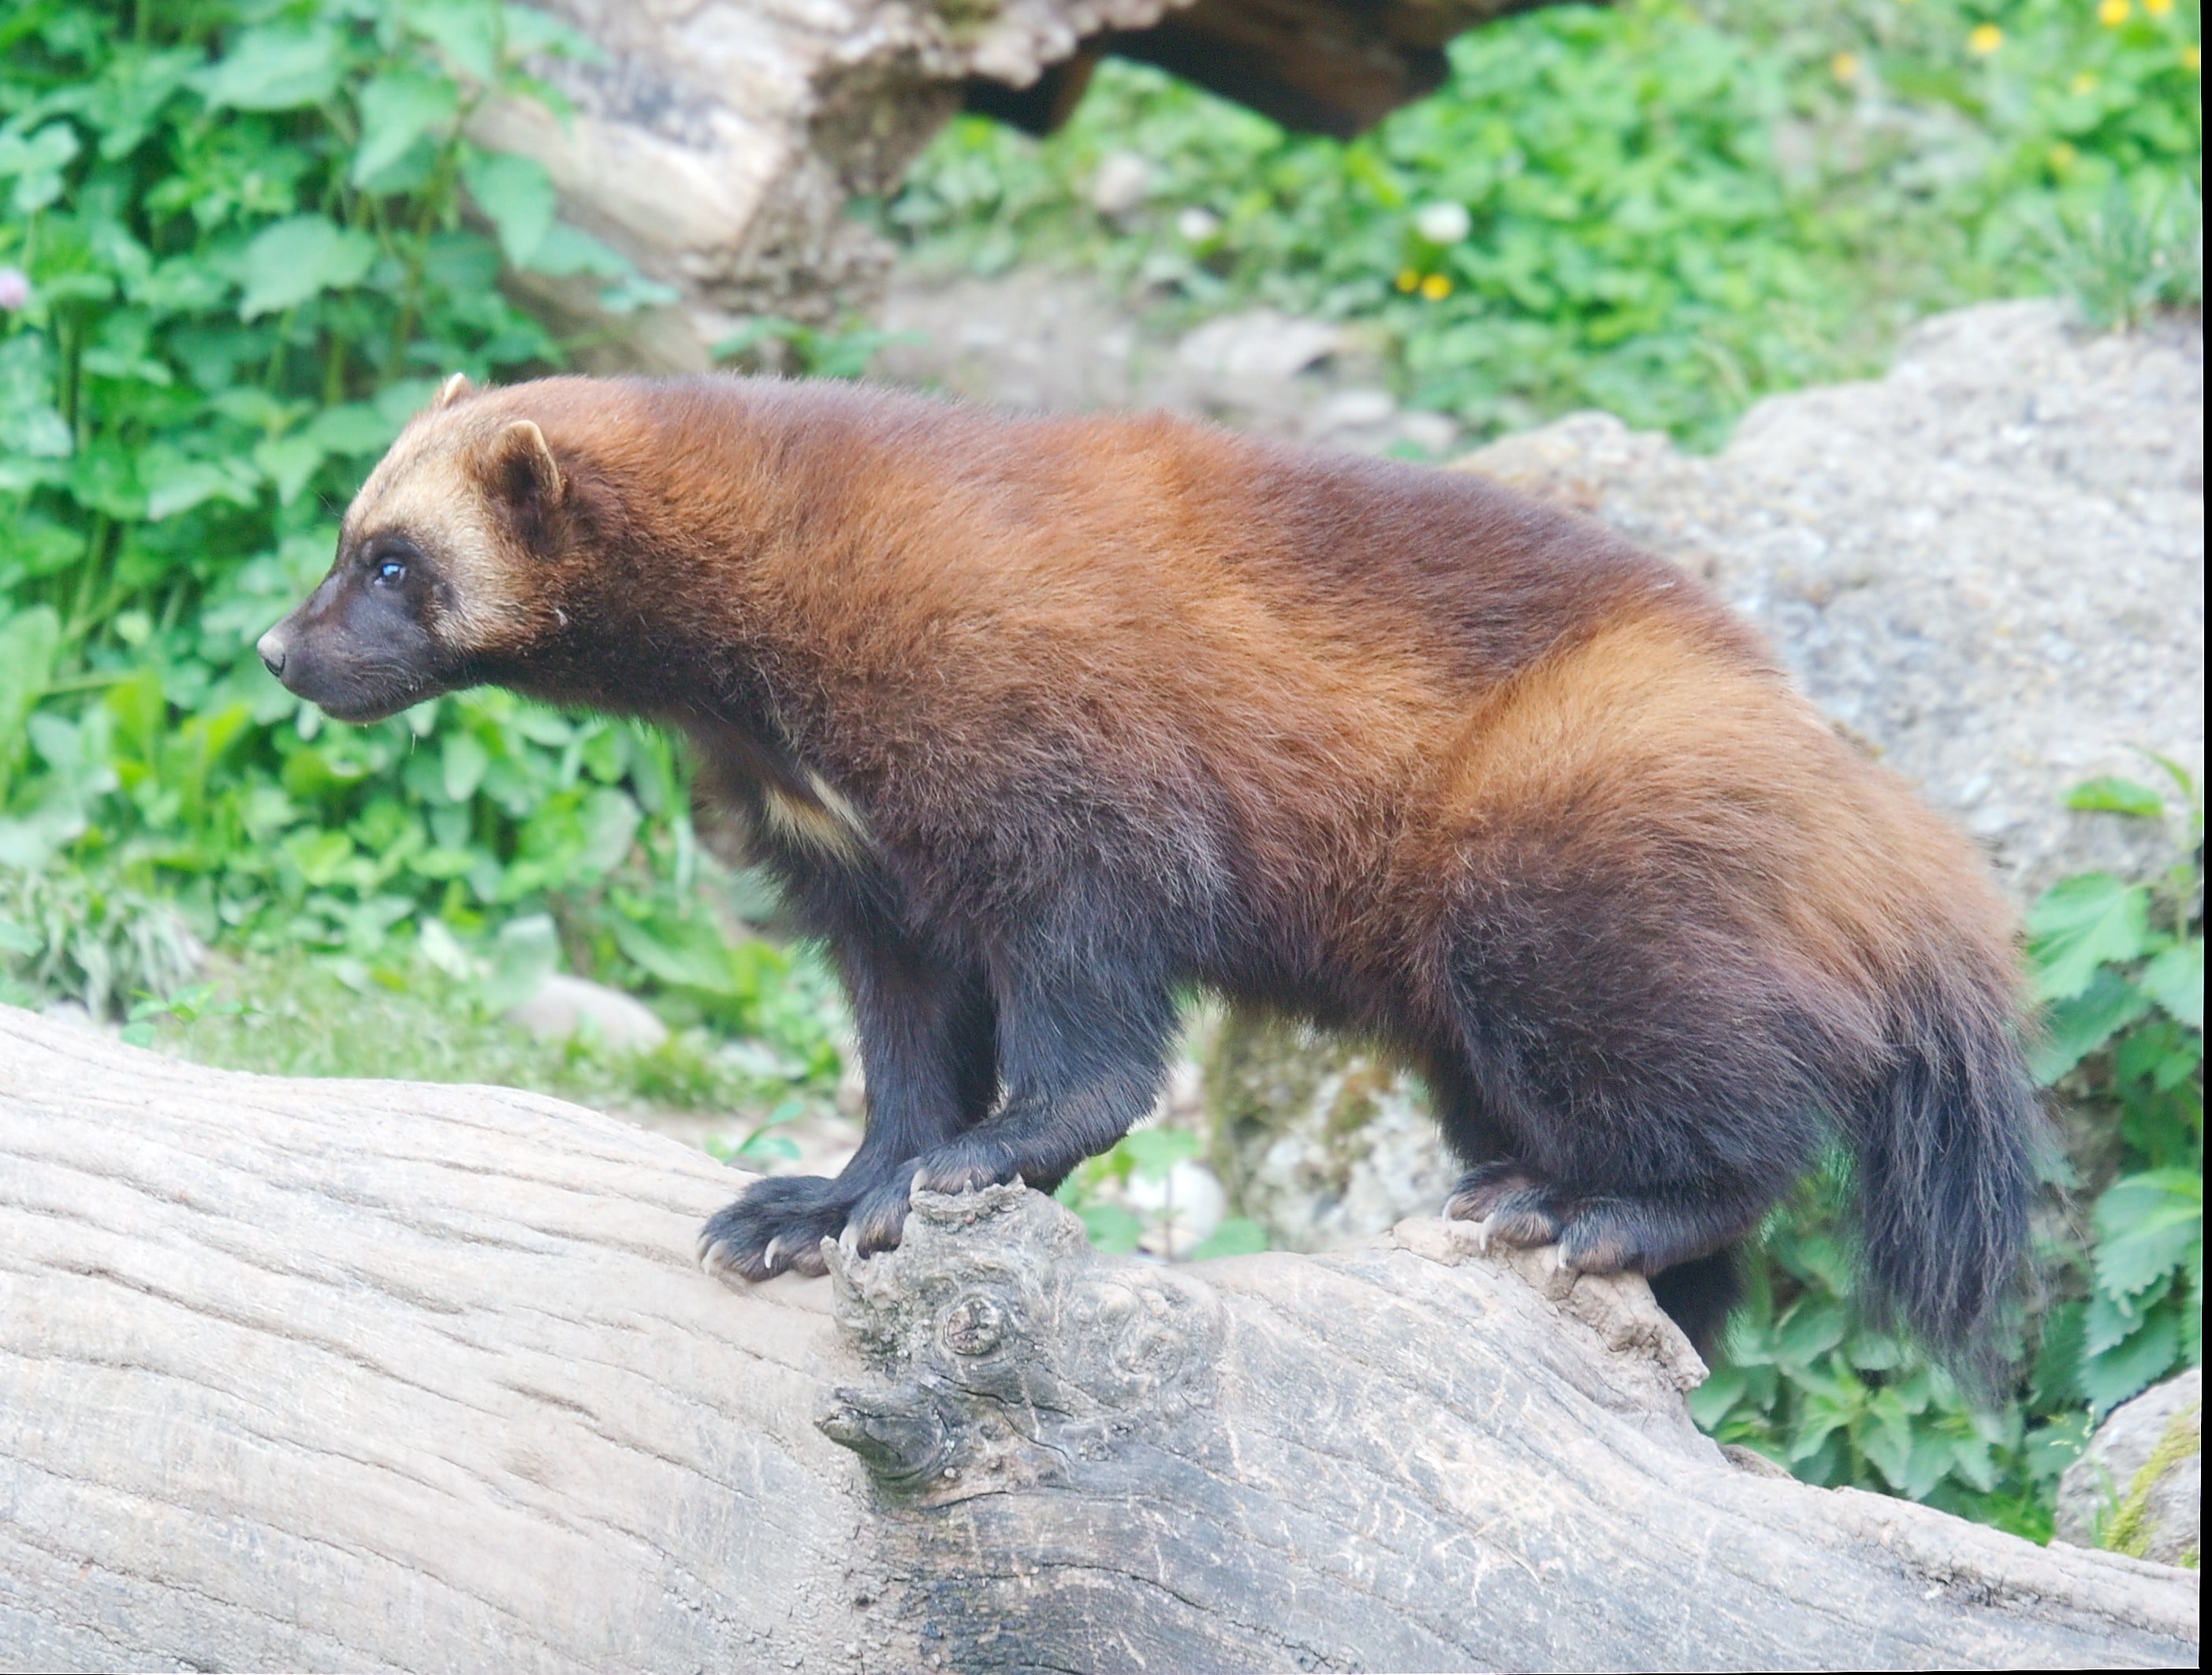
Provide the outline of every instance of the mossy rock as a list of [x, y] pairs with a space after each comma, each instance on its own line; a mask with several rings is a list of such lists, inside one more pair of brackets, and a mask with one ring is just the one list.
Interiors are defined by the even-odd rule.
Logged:
[[1383, 1230], [1408, 1215], [1436, 1213], [1461, 1170], [1446, 1151], [1430, 1115], [1427, 1095], [1419, 1081], [1370, 1047], [1274, 1018], [1232, 1013], [1215, 1030], [1204, 1058], [1208, 1156], [1237, 1211], [1267, 1226], [1275, 1247], [1310, 1251], [1345, 1244]]

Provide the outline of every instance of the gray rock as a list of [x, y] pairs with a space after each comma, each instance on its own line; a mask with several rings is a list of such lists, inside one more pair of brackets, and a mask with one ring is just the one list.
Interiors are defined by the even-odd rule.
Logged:
[[1335, 354], [1345, 343], [1343, 329], [1330, 323], [1287, 316], [1267, 307], [1211, 319], [1186, 335], [1177, 347], [1177, 358], [1201, 377], [1231, 383], [1288, 379]]
[[2087, 335], [2070, 327], [2057, 304], [2023, 301], [1971, 307], [1923, 323], [1883, 380], [1804, 391], [1760, 403], [1717, 458], [1695, 458], [1601, 414], [1581, 415], [1484, 449], [1462, 465], [1576, 507], [1700, 570], [1766, 633], [1809, 695], [1983, 843], [2008, 887], [2023, 902], [2062, 875], [2099, 866], [2142, 877], [2170, 859], [2169, 838], [2149, 823], [2063, 810], [2063, 794], [2079, 780], [2110, 772], [2157, 783], [2147, 750], [2202, 771], [2203, 701], [2203, 343], [2201, 321], [2170, 322], [2133, 334]]
[[2098, 1430], [2087, 1450], [2061, 1477], [2055, 1538], [2077, 1545], [2102, 1547], [2163, 1563], [2196, 1564], [2201, 1551], [2201, 1369], [2193, 1369], [2156, 1386], [2114, 1411]]
[[533, 995], [507, 1011], [505, 1017], [544, 1040], [568, 1039], [589, 1025], [604, 1045], [617, 1050], [650, 1050], [666, 1040], [669, 1032], [659, 1018], [641, 1002], [627, 993], [571, 974], [550, 974]]
[[1109, 220], [1119, 221], [1133, 215], [1146, 202], [1152, 192], [1155, 173], [1152, 164], [1140, 154], [1127, 151], [1112, 151], [1101, 159], [1090, 183], [1089, 199], [1095, 212]]
[[1311, 1252], [1342, 1247], [1379, 1232], [1408, 1216], [1437, 1214], [1461, 1169], [1446, 1154], [1417, 1083], [1364, 1047], [1277, 1022], [1234, 1015], [1223, 1021], [1206, 1058], [1206, 1119], [1212, 1161], [1237, 1211], [1267, 1226], [1275, 1247]]
[[1358, 328], [1259, 309], [1218, 318], [1176, 337], [1131, 312], [1086, 276], [1037, 269], [1018, 269], [992, 277], [908, 273], [897, 277], [878, 319], [894, 340], [878, 353], [871, 374], [884, 380], [940, 390], [1003, 406], [1034, 410], [1160, 410], [1216, 420], [1241, 429], [1356, 452], [1382, 453], [1405, 444], [1432, 458], [1449, 456], [1459, 434], [1455, 422], [1443, 414], [1403, 410], [1379, 382], [1386, 372], [1371, 343]]

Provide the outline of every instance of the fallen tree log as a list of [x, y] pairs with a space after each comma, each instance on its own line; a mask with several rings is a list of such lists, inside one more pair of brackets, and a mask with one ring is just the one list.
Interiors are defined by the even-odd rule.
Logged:
[[691, 1261], [694, 1229], [743, 1179], [674, 1143], [550, 1099], [486, 1088], [272, 1080], [179, 1064], [21, 1012], [0, 1010], [0, 1655], [10, 1668], [586, 1669], [1153, 1669], [2021, 1666], [2194, 1663], [2197, 1581], [2189, 1571], [2014, 1538], [1914, 1506], [1743, 1470], [1691, 1427], [1680, 1394], [1702, 1369], [1638, 1279], [1568, 1280], [1540, 1253], [1492, 1260], [1437, 1221], [1325, 1258], [1268, 1254], [1170, 1269], [1096, 1255], [1059, 1205], [1015, 1187], [921, 1200], [904, 1247], [816, 1279], [726, 1290]]
[[629, 0], [531, 0], [591, 42], [590, 54], [549, 57], [532, 67], [561, 94], [560, 112], [533, 99], [494, 99], [471, 119], [471, 136], [489, 148], [532, 157], [551, 174], [565, 216], [624, 253], [647, 277], [674, 288], [675, 301], [617, 317], [601, 312], [599, 278], [520, 272], [510, 277], [535, 308], [578, 340], [579, 364], [589, 370], [700, 371], [747, 318], [768, 313], [826, 324], [877, 298], [891, 247], [846, 210], [851, 199], [890, 192], [920, 149], [963, 106], [1043, 132], [1072, 112], [1101, 53], [1147, 60], [1297, 126], [1347, 137], [1441, 83], [1444, 44], [1456, 34], [1551, 0], [694, 0], [682, 6], [639, 5]]

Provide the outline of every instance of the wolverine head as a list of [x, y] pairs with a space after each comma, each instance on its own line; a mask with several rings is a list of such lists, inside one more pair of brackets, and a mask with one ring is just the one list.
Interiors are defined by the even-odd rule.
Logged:
[[526, 656], [552, 623], [565, 622], [554, 582], [579, 537], [575, 519], [564, 515], [572, 483], [537, 422], [518, 414], [509, 391], [476, 392], [459, 373], [447, 382], [432, 407], [409, 424], [357, 495], [343, 519], [335, 563], [314, 592], [257, 643], [263, 663], [289, 689], [344, 721], [376, 721], [421, 701], [490, 677], [497, 665]]

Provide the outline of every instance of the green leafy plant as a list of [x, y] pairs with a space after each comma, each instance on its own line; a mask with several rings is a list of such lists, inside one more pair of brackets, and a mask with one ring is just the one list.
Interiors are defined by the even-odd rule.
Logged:
[[714, 346], [713, 358], [743, 369], [794, 376], [856, 379], [865, 375], [877, 353], [888, 345], [915, 341], [915, 334], [884, 331], [850, 319], [837, 326], [810, 325], [778, 316], [760, 316], [750, 319]]
[[508, 294], [517, 274], [590, 281], [617, 313], [661, 295], [614, 252], [561, 221], [543, 167], [474, 144], [469, 118], [489, 98], [558, 100], [526, 66], [592, 49], [545, 12], [486, 0], [246, 0], [168, 8], [27, 0], [0, 18], [0, 879], [10, 892], [4, 971], [23, 998], [70, 996], [111, 1017], [189, 978], [193, 938], [238, 956], [313, 952], [359, 987], [378, 972], [434, 970], [489, 1017], [559, 963], [653, 992], [675, 1023], [757, 1036], [817, 1083], [836, 1079], [830, 986], [757, 933], [761, 893], [699, 853], [682, 762], [665, 737], [604, 717], [564, 718], [494, 690], [459, 695], [369, 729], [334, 728], [266, 677], [252, 642], [315, 581], [336, 545], [335, 510], [446, 373], [514, 377], [558, 367], [568, 349]]
[[[1161, 1124], [1134, 1129], [1105, 1153], [1084, 1162], [1061, 1185], [1055, 1196], [1079, 1214], [1094, 1246], [1103, 1251], [1122, 1254], [1143, 1249], [1177, 1259], [1195, 1260], [1263, 1251], [1268, 1247], [1267, 1234], [1259, 1223], [1243, 1217], [1224, 1217], [1201, 1241], [1185, 1245], [1174, 1186], [1177, 1165], [1197, 1161], [1203, 1148], [1200, 1136], [1187, 1130]], [[1132, 1193], [1132, 1183], [1154, 1187], [1157, 1192]]]
[[2086, 1295], [2059, 1301], [2046, 1317], [2038, 1375], [2048, 1392], [2085, 1399], [2100, 1415], [2180, 1365], [2200, 1363], [2203, 1269], [2203, 808], [2200, 787], [2177, 765], [2157, 759], [2170, 781], [2170, 799], [2152, 787], [2119, 778], [2089, 781], [2071, 793], [2070, 806], [2130, 819], [2171, 822], [2182, 857], [2156, 884], [2129, 884], [2102, 872], [2066, 879], [2046, 894], [2030, 916], [2030, 952], [2047, 1011], [2047, 1032], [2035, 1065], [2039, 1080], [2063, 1092], [2081, 1120], [2118, 1140], [2117, 1156], [2092, 1157], [2091, 1167], [2104, 1174], [2090, 1211], [2090, 1247], [2075, 1277]]
[[[1352, 322], [1386, 360], [1407, 398], [1486, 433], [1590, 405], [1711, 446], [1749, 400], [1774, 389], [1874, 371], [1901, 328], [1929, 311], [2037, 284], [2075, 292], [2100, 319], [2199, 298], [2202, 260], [2194, 260], [2201, 149], [2196, 8], [2134, 9], [2115, 27], [2075, 0], [1625, 0], [1605, 9], [1559, 6], [1498, 21], [1454, 40], [1446, 85], [1349, 143], [1295, 135], [1151, 70], [1107, 61], [1066, 130], [1039, 144], [975, 118], [955, 125], [927, 152], [879, 217], [920, 258], [990, 273], [1024, 260], [1077, 266], [1156, 302], [1169, 322], [1256, 302]], [[1151, 196], [1138, 208], [1094, 209], [1090, 185], [1115, 153], [1148, 164]]]

